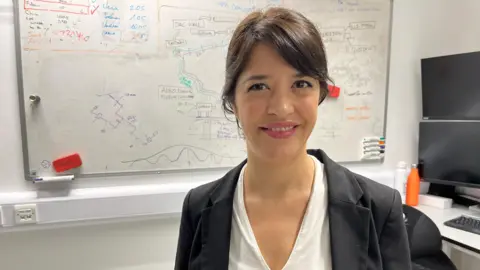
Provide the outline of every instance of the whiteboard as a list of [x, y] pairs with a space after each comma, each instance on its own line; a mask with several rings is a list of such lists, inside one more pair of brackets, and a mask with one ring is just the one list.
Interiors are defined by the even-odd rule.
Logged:
[[[337, 162], [351, 162], [360, 161], [362, 154], [361, 142], [364, 137], [384, 135], [392, 4], [390, 0], [240, 0], [233, 1], [201, 0], [19, 0], [16, 4], [19, 89], [26, 172], [27, 177], [53, 175], [52, 161], [67, 154], [80, 153], [83, 163], [76, 176], [157, 172], [176, 170], [204, 169], [234, 166], [246, 158], [245, 144], [232, 118], [227, 118], [222, 111], [220, 97], [223, 84], [226, 52], [231, 35], [239, 21], [252, 10], [278, 5], [295, 8], [305, 14], [319, 27], [325, 43], [331, 76], [341, 90], [339, 98], [328, 98], [319, 108], [317, 124], [308, 143], [308, 148], [322, 148]], [[39, 102], [31, 102], [30, 96], [39, 98]]]

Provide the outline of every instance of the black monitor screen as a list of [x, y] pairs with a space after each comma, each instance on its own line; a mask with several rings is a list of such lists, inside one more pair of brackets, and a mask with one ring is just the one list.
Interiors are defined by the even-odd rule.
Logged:
[[469, 53], [422, 59], [421, 64], [422, 95], [423, 115], [424, 119], [480, 119], [480, 52]]
[[480, 121], [424, 121], [420, 123], [419, 142], [419, 155], [420, 175], [425, 181], [443, 184], [468, 186], [480, 188]]

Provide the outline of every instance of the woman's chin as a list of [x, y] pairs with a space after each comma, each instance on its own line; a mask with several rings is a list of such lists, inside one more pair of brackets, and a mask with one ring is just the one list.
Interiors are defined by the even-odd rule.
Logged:
[[276, 163], [280, 164], [288, 162], [298, 157], [301, 152], [302, 154], [305, 150], [304, 148], [288, 146], [281, 146], [277, 147], [262, 147], [259, 152], [261, 159], [268, 163]]

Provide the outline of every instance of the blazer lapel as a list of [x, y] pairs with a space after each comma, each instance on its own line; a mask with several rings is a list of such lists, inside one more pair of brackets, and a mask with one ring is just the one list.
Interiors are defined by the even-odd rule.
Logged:
[[327, 180], [329, 201], [328, 210], [330, 230], [331, 250], [332, 266], [334, 270], [353, 270], [366, 269], [366, 261], [368, 254], [368, 245], [370, 221], [371, 214], [369, 209], [357, 204], [364, 193], [358, 183], [351, 175], [345, 173], [346, 169], [342, 167], [333, 161], [321, 150], [312, 150], [308, 153], [315, 155], [324, 164]]
[[216, 204], [210, 208], [205, 209], [202, 213], [202, 269], [221, 270], [228, 269], [229, 249], [231, 225], [231, 217], [232, 205], [226, 200]]
[[202, 211], [201, 221], [202, 219], [201, 232], [202, 246], [201, 261], [202, 269], [215, 270], [223, 270], [228, 269], [231, 226], [233, 207], [233, 199], [236, 186], [241, 169], [246, 164], [246, 160], [233, 169], [222, 178], [219, 185], [210, 195], [210, 199], [209, 206]]
[[342, 270], [346, 269], [351, 270], [362, 269], [366, 269], [366, 257], [368, 254], [369, 220], [370, 213], [369, 209], [336, 200], [330, 203], [328, 211], [329, 215], [331, 250], [332, 266], [334, 270]]

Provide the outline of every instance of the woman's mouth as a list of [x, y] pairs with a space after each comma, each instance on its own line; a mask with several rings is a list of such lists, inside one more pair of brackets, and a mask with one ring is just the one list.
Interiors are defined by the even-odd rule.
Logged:
[[297, 124], [289, 122], [281, 122], [277, 123], [274, 123], [264, 126], [261, 127], [261, 130], [267, 134], [269, 136], [276, 139], [285, 139], [289, 138], [294, 135], [298, 126]]

